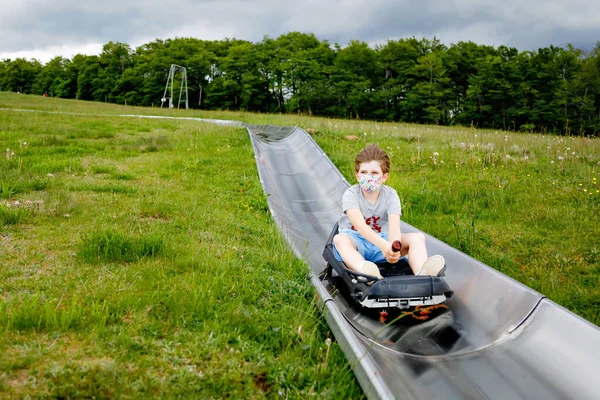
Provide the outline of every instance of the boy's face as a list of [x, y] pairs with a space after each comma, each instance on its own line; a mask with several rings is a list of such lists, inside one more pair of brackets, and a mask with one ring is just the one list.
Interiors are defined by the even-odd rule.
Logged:
[[377, 177], [381, 177], [382, 183], [385, 183], [389, 176], [389, 173], [383, 174], [380, 163], [377, 161], [372, 161], [366, 162], [360, 164], [358, 172], [355, 175], [358, 182], [359, 178], [359, 175], [373, 175]]

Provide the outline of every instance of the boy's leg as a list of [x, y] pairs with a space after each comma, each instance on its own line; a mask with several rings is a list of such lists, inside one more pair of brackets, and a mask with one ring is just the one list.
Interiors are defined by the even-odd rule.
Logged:
[[445, 263], [443, 257], [437, 255], [428, 258], [425, 242], [425, 236], [421, 233], [408, 233], [401, 236], [402, 248], [402, 255], [408, 255], [408, 261], [412, 270], [415, 275], [429, 275], [436, 276], [443, 268]]
[[402, 256], [408, 255], [408, 262], [414, 274], [416, 275], [420, 272], [423, 265], [428, 257], [425, 242], [425, 236], [421, 233], [407, 233], [401, 235], [402, 250], [401, 253]]
[[339, 234], [334, 237], [333, 242], [337, 251], [348, 268], [356, 272], [368, 274], [382, 279], [382, 277], [378, 268], [375, 264], [364, 260], [365, 259], [357, 249], [357, 245], [351, 236], [344, 234]]

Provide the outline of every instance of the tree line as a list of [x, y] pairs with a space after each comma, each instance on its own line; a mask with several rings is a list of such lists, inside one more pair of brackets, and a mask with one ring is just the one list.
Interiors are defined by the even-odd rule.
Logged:
[[234, 39], [208, 41], [191, 38], [159, 39], [134, 49], [124, 43], [108, 42], [99, 55], [75, 55], [72, 59], [57, 57], [44, 64], [36, 60], [17, 59], [0, 61], [0, 90], [142, 106], [160, 106], [171, 63], [186, 67], [190, 107], [202, 109], [222, 109], [274, 113], [299, 113], [320, 116], [449, 125], [456, 124], [487, 128], [595, 136], [600, 130], [600, 41], [593, 50], [584, 51], [571, 46], [541, 48], [537, 51], [522, 51], [506, 46], [493, 47], [470, 42], [460, 42], [447, 46], [437, 40], [411, 38], [394, 40], [372, 48], [362, 41], [352, 41], [345, 47], [316, 38], [313, 34], [292, 32], [275, 38], [266, 37], [258, 43]]

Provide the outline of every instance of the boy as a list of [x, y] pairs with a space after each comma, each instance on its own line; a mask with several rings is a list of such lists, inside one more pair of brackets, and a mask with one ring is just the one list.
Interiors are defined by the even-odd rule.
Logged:
[[[383, 279], [376, 264], [384, 262], [395, 263], [399, 261], [400, 257], [408, 254], [408, 262], [414, 274], [437, 276], [445, 267], [443, 256], [437, 255], [428, 258], [425, 243], [425, 236], [421, 233], [411, 233], [401, 234], [400, 225], [401, 205], [396, 190], [383, 184], [389, 178], [390, 160], [387, 153], [374, 144], [370, 144], [359, 152], [355, 159], [355, 174], [358, 184], [347, 189], [343, 196], [343, 213], [339, 222], [339, 232], [333, 239], [335, 257], [344, 262], [349, 269]], [[402, 244], [402, 252], [393, 252], [392, 243], [396, 240], [400, 240]]]

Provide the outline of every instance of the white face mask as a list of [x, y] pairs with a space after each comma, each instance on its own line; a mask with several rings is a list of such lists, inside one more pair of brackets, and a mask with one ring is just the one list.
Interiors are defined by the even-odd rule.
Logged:
[[381, 188], [382, 184], [382, 176], [366, 174], [358, 175], [359, 186], [362, 188], [361, 189], [369, 193], [377, 191]]

